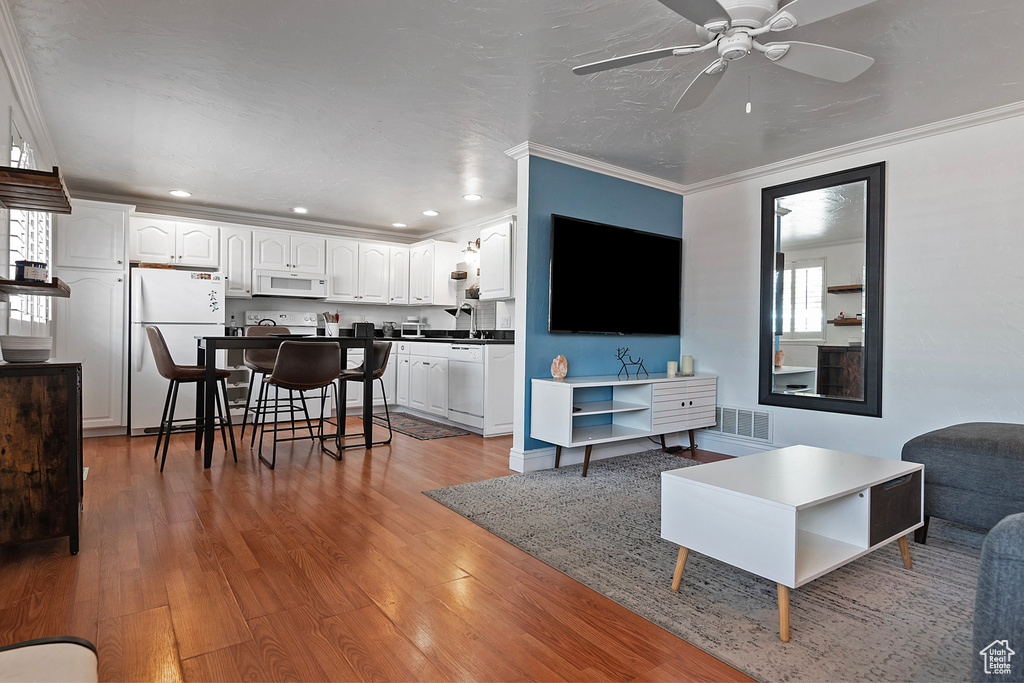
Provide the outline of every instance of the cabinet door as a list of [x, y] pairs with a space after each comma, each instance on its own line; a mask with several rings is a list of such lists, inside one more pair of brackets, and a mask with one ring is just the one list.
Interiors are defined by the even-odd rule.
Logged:
[[433, 359], [419, 356], [411, 356], [410, 361], [409, 392], [409, 406], [426, 412], [428, 403], [429, 372]]
[[248, 229], [226, 227], [221, 229], [221, 241], [220, 250], [221, 260], [220, 269], [224, 274], [226, 283], [225, 292], [225, 297], [244, 298], [251, 298], [252, 256], [252, 231]]
[[415, 305], [432, 303], [433, 299], [432, 293], [433, 285], [434, 251], [432, 243], [424, 243], [410, 248], [410, 303]]
[[174, 220], [154, 219], [137, 217], [130, 219], [129, 238], [129, 260], [139, 262], [162, 263], [172, 263], [176, 254], [176, 228]]
[[290, 269], [295, 272], [319, 274], [326, 272], [325, 258], [326, 254], [326, 239], [322, 238], [299, 236], [291, 236], [291, 246]]
[[327, 301], [355, 301], [357, 296], [358, 276], [358, 245], [356, 241], [332, 238], [327, 240], [327, 268], [328, 286]]
[[409, 249], [405, 247], [392, 247], [390, 248], [389, 297], [389, 304], [409, 304]]
[[400, 356], [398, 359], [397, 383], [395, 403], [400, 406], [410, 406], [410, 356]]
[[198, 225], [186, 223], [176, 223], [176, 265], [182, 265], [209, 268], [217, 268], [219, 264], [219, 231], [216, 226]]
[[[358, 382], [345, 382], [346, 396], [346, 408], [358, 408], [362, 406], [362, 400], [363, 390], [362, 383]], [[363, 351], [356, 349], [348, 349], [347, 354], [346, 369], [354, 369], [363, 363]]]
[[514, 344], [506, 345], [489, 345], [484, 347], [485, 357], [484, 402], [484, 436], [511, 433], [513, 428], [514, 404]]
[[125, 425], [124, 380], [125, 352], [125, 275], [120, 272], [62, 269], [60, 277], [73, 289], [74, 299], [55, 299], [55, 354], [58, 358], [81, 360], [83, 369], [82, 389], [83, 395], [83, 428], [116, 427]]
[[252, 259], [254, 269], [262, 269], [283, 271], [289, 269], [290, 244], [288, 236], [274, 233], [266, 233], [254, 231], [253, 238], [253, 255]]
[[447, 417], [448, 407], [448, 359], [431, 358], [427, 371], [428, 377], [427, 412]]
[[481, 230], [480, 262], [480, 299], [501, 299], [513, 297], [512, 282], [512, 266], [513, 222], [507, 221]]
[[389, 250], [386, 244], [360, 243], [359, 247], [358, 300], [363, 303], [388, 303], [389, 275]]
[[84, 268], [110, 270], [125, 270], [125, 239], [128, 223], [128, 207], [117, 205], [103, 206], [93, 202], [72, 201], [73, 214], [57, 215], [53, 258], [57, 267]]

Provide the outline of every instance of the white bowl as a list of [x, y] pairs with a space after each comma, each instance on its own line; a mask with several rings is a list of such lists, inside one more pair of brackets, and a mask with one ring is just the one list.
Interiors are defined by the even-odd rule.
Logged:
[[49, 359], [52, 346], [52, 338], [47, 336], [0, 335], [0, 350], [5, 361], [14, 363], [21, 362], [43, 362]]

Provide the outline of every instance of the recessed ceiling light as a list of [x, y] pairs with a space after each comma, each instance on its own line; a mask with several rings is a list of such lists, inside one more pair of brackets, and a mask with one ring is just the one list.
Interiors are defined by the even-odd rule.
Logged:
[[434, 210], [426, 210], [422, 212], [424, 216], [434, 217], [439, 215], [439, 212], [438, 212]]
[[292, 212], [300, 214], [304, 214], [308, 213], [308, 209], [303, 207], [293, 207], [291, 210]]
[[173, 190], [169, 192], [172, 196], [179, 197], [190, 197], [191, 193], [187, 191], [181, 190]]
[[396, 228], [403, 228], [407, 227], [407, 224], [398, 222], [394, 222], [396, 223], [392, 223], [392, 226]]
[[468, 201], [478, 201], [482, 199], [482, 195], [472, 193], [463, 195], [463, 198]]

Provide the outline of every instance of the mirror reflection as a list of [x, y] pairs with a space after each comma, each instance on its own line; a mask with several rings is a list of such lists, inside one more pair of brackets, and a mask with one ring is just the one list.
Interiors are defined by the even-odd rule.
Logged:
[[866, 216], [867, 182], [859, 181], [775, 198], [776, 257], [774, 307], [773, 393], [800, 394], [859, 401], [864, 398], [864, 328], [866, 249]]

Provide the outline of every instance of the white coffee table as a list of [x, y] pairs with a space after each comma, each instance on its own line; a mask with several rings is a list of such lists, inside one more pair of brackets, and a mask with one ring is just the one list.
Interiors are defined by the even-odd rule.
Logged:
[[662, 537], [681, 546], [672, 583], [673, 591], [679, 587], [688, 551], [699, 552], [777, 583], [781, 641], [789, 642], [789, 592], [892, 541], [898, 541], [905, 568], [912, 568], [906, 534], [923, 525], [923, 465], [806, 446], [791, 447], [662, 473]]

